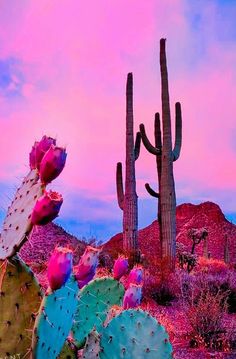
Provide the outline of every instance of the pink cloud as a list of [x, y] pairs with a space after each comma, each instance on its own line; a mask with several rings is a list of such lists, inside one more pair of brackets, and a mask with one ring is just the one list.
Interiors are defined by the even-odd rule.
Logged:
[[[153, 138], [153, 114], [160, 109], [160, 82], [158, 52], [158, 42], [161, 37], [167, 37], [167, 43], [171, 104], [173, 111], [175, 100], [183, 103], [183, 147], [181, 157], [175, 165], [176, 182], [181, 189], [179, 195], [183, 197], [188, 196], [190, 201], [200, 197], [202, 189], [214, 187], [216, 202], [218, 191], [227, 188], [235, 190], [235, 150], [232, 145], [232, 132], [235, 128], [235, 62], [236, 58], [235, 43], [221, 43], [216, 35], [217, 7], [208, 4], [201, 10], [202, 24], [199, 30], [195, 32], [187, 15], [186, 3], [180, 0], [156, 1], [119, 0], [111, 1], [43, 1], [37, 2], [16, 2], [15, 10], [4, 2], [0, 2], [2, 26], [0, 32], [0, 58], [19, 58], [23, 79], [21, 95], [15, 98], [0, 96], [0, 123], [3, 136], [0, 142], [1, 159], [0, 174], [1, 181], [7, 182], [25, 173], [28, 162], [28, 153], [34, 140], [41, 137], [44, 133], [57, 137], [59, 144], [67, 146], [68, 158], [64, 172], [54, 185], [64, 190], [69, 201], [73, 192], [82, 191], [89, 197], [96, 197], [108, 202], [115, 200], [115, 167], [117, 161], [124, 161], [125, 149], [125, 91], [126, 73], [134, 71], [134, 93], [135, 127], [137, 131], [139, 123], [144, 122], [149, 136]], [[156, 183], [155, 159], [143, 149], [137, 165], [138, 194], [142, 198], [148, 198], [143, 186], [145, 182]], [[199, 49], [204, 46], [203, 54]]]

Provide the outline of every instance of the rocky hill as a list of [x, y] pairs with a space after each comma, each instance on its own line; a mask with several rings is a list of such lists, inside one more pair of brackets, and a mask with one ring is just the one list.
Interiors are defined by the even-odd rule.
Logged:
[[67, 246], [74, 250], [74, 262], [77, 263], [79, 258], [82, 254], [86, 246], [86, 243], [77, 239], [76, 237], [69, 234], [61, 227], [53, 223], [50, 223], [44, 226], [38, 226], [34, 229], [31, 237], [23, 246], [20, 252], [21, 256], [24, 260], [36, 273], [45, 268], [52, 252], [56, 246]]
[[[191, 247], [191, 241], [188, 237], [188, 229], [195, 228], [199, 229], [203, 227], [207, 229], [208, 233], [208, 250], [210, 257], [223, 260], [225, 248], [228, 240], [229, 258], [231, 263], [236, 263], [236, 226], [228, 221], [217, 204], [210, 202], [205, 202], [198, 205], [188, 204], [179, 205], [176, 212], [177, 222], [177, 242], [183, 243], [190, 251]], [[141, 251], [143, 253], [147, 260], [153, 261], [154, 256], [158, 258], [160, 253], [159, 240], [159, 226], [156, 220], [153, 223], [145, 228], [140, 230], [138, 235]], [[121, 252], [122, 244], [122, 234], [120, 233], [110, 239], [104, 246], [104, 250], [115, 256], [117, 252]], [[196, 248], [196, 253], [203, 256], [203, 243], [200, 243]]]

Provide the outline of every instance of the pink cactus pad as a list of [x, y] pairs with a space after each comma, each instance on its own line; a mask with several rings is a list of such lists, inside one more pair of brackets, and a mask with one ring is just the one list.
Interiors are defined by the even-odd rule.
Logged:
[[91, 280], [92, 280], [95, 274], [98, 263], [98, 258], [100, 251], [99, 249], [88, 246], [85, 250], [84, 254], [81, 257], [77, 266], [74, 267], [75, 276], [78, 282], [79, 288], [81, 288], [85, 285]]
[[113, 269], [113, 275], [114, 279], [119, 280], [122, 276], [126, 274], [128, 270], [128, 259], [125, 257], [121, 256], [115, 261]]
[[72, 264], [73, 254], [71, 250], [67, 248], [57, 247], [52, 254], [48, 264], [48, 272], [47, 270], [48, 279], [51, 290], [56, 290], [62, 287], [66, 282], [69, 278], [72, 270]]
[[30, 168], [31, 170], [36, 169], [37, 165], [36, 158], [36, 149], [39, 144], [39, 142], [35, 141], [34, 146], [33, 144], [32, 149], [29, 155], [29, 160]]
[[38, 142], [35, 148], [35, 152], [36, 166], [38, 170], [39, 170], [42, 159], [47, 151], [50, 149], [51, 145], [56, 145], [56, 140], [52, 138], [45, 135], [44, 135], [40, 141], [41, 142]]
[[56, 147], [55, 145], [51, 145], [51, 146], [42, 159], [40, 166], [39, 172], [40, 178], [43, 184], [45, 184], [49, 183], [59, 176], [59, 175], [62, 171], [65, 165], [67, 155], [65, 149], [60, 147]]
[[142, 285], [130, 284], [124, 295], [123, 301], [123, 305], [124, 309], [134, 308], [140, 305], [142, 297]]
[[138, 285], [142, 283], [143, 279], [143, 267], [141, 266], [135, 266], [130, 272], [127, 281], [127, 286], [128, 286], [132, 283]]
[[31, 219], [31, 223], [34, 225], [44, 225], [48, 223], [57, 217], [61, 206], [63, 202], [63, 198], [60, 194], [56, 192], [50, 191], [49, 192], [45, 191], [43, 195], [43, 196], [38, 199], [32, 212]]

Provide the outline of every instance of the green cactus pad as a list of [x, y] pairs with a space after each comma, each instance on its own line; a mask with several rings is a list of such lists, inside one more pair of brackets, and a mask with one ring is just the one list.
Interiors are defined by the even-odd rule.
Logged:
[[75, 350], [71, 348], [70, 343], [69, 345], [67, 341], [66, 341], [58, 358], [59, 359], [77, 359], [77, 351], [75, 348]]
[[124, 289], [123, 285], [114, 279], [107, 277], [102, 277], [104, 278], [99, 278], [92, 281], [81, 290], [78, 297], [78, 305], [75, 317], [75, 322], [72, 328], [73, 335], [77, 346], [81, 348], [84, 344], [88, 335], [92, 330], [94, 326], [99, 333], [109, 311], [110, 307], [116, 304], [121, 305], [123, 299], [124, 293]]
[[88, 334], [88, 335], [85, 346], [83, 350], [83, 353], [82, 358], [85, 359], [93, 359], [98, 358], [100, 350], [100, 337], [97, 331], [96, 330], [92, 330], [92, 332]]
[[40, 287], [29, 268], [18, 257], [14, 257], [10, 260], [0, 261], [0, 358], [5, 358], [8, 354], [13, 356], [17, 354], [22, 358], [27, 354], [31, 346], [31, 339], [35, 315], [40, 306], [42, 295], [40, 291]]
[[101, 350], [99, 354], [100, 359], [118, 359], [122, 358], [129, 359], [146, 359], [144, 358], [153, 359], [168, 359], [172, 358], [172, 347], [169, 341], [168, 335], [163, 327], [148, 313], [141, 310], [126, 310], [121, 313], [110, 322], [101, 332], [101, 338], [100, 342]]
[[45, 295], [40, 307], [39, 313], [36, 319], [33, 333], [32, 346], [33, 358], [40, 359], [54, 359], [60, 354], [66, 339], [71, 329], [77, 305], [77, 301], [78, 285], [73, 275], [71, 278], [60, 289], [56, 290], [49, 294]]
[[41, 184], [38, 180], [38, 174], [37, 170], [31, 170], [29, 174], [25, 177], [20, 188], [19, 187], [17, 191], [14, 199], [8, 209], [6, 217], [3, 226], [0, 241], [0, 259], [4, 260], [5, 259], [12, 256], [16, 253], [27, 238], [32, 228], [32, 225], [30, 221], [30, 217], [35, 204], [37, 200], [42, 194], [43, 189]]

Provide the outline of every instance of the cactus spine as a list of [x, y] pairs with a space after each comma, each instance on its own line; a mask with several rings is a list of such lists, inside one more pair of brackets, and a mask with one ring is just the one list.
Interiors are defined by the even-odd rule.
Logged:
[[130, 253], [131, 257], [136, 261], [138, 260], [138, 241], [137, 237], [138, 219], [138, 207], [136, 190], [135, 167], [135, 162], [139, 156], [141, 137], [139, 131], [136, 136], [135, 147], [134, 145], [133, 122], [133, 80], [132, 73], [129, 73], [127, 78], [126, 93], [126, 156], [125, 193], [123, 188], [122, 171], [122, 163], [117, 163], [116, 179], [118, 203], [123, 212], [123, 247], [124, 251]]
[[173, 151], [172, 148], [171, 121], [169, 100], [168, 79], [165, 48], [165, 39], [160, 39], [160, 58], [161, 80], [162, 117], [162, 132], [161, 134], [160, 118], [158, 112], [155, 116], [155, 146], [153, 146], [146, 135], [144, 124], [139, 125], [143, 144], [148, 151], [156, 156], [159, 193], [155, 192], [149, 185], [148, 182], [145, 186], [149, 194], [159, 199], [158, 206], [158, 220], [160, 227], [161, 257], [167, 271], [173, 271], [175, 267], [176, 237], [176, 200], [174, 179], [173, 170], [173, 162], [179, 158], [182, 141], [182, 120], [181, 107], [180, 103], [175, 103], [175, 112], [176, 116], [175, 121], [176, 126], [175, 135], [175, 145]]

